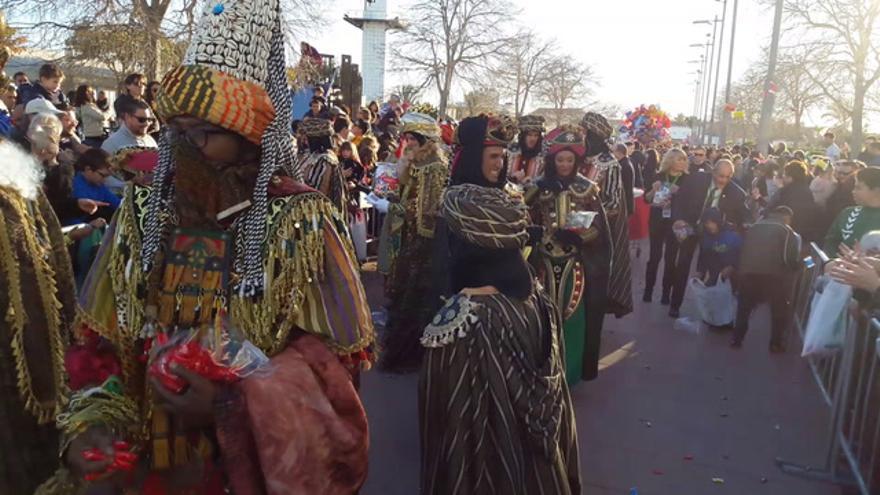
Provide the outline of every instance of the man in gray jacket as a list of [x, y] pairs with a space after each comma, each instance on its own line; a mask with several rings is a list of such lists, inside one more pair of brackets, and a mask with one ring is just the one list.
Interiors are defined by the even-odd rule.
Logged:
[[753, 225], [745, 235], [738, 273], [739, 277], [738, 307], [734, 335], [731, 341], [731, 347], [740, 348], [748, 328], [749, 317], [754, 309], [761, 303], [769, 303], [771, 311], [771, 330], [770, 351], [774, 353], [784, 353], [784, 335], [790, 324], [792, 287], [796, 270], [801, 266], [799, 257], [801, 242], [799, 235], [790, 227], [793, 216], [792, 210], [784, 205], [770, 211], [766, 217]]

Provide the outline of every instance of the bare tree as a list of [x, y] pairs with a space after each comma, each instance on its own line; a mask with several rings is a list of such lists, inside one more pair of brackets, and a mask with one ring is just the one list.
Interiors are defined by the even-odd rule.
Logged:
[[800, 142], [804, 116], [807, 112], [824, 100], [826, 94], [809, 73], [812, 55], [802, 47], [795, 47], [786, 50], [780, 54], [777, 67], [777, 75], [778, 85], [781, 91], [779, 102], [783, 115], [791, 118], [797, 140]]
[[593, 73], [590, 67], [574, 61], [564, 56], [555, 58], [547, 67], [547, 76], [537, 87], [537, 95], [539, 99], [551, 105], [556, 113], [556, 125], [560, 125], [563, 120], [564, 110], [570, 105], [582, 102], [592, 94], [592, 89], [595, 83]]
[[424, 81], [433, 83], [440, 96], [439, 111], [441, 115], [445, 114], [452, 90], [457, 78], [473, 76], [481, 69], [485, 70], [491, 61], [510, 40], [504, 33], [504, 28], [508, 20], [517, 13], [508, 0], [419, 0], [408, 9], [412, 14], [408, 29], [398, 34], [392, 46], [392, 55], [403, 70], [415, 72], [422, 76]]
[[496, 113], [500, 107], [500, 96], [498, 91], [487, 87], [483, 87], [467, 92], [464, 97], [463, 107], [470, 116], [478, 115], [482, 113]]
[[[83, 26], [125, 25], [140, 26], [142, 30], [141, 45], [146, 76], [152, 79], [158, 79], [164, 66], [178, 62], [163, 63], [162, 58], [164, 40], [189, 39], [205, 4], [204, 0], [0, 0], [0, 10], [6, 11], [10, 17], [28, 21], [29, 32], [42, 40], [44, 45], [66, 40], [74, 30]], [[293, 41], [309, 28], [321, 25], [326, 5], [319, 9], [317, 0], [281, 0], [285, 6], [282, 10], [286, 13], [284, 25], [290, 35], [288, 41]]]
[[555, 40], [542, 40], [533, 31], [521, 31], [501, 53], [497, 62], [490, 72], [490, 76], [503, 95], [513, 99], [514, 112], [517, 118], [523, 115], [529, 99], [536, 88], [547, 76], [548, 65], [553, 59], [553, 53], [556, 47]]
[[766, 61], [752, 64], [732, 87], [731, 96], [731, 103], [735, 104], [737, 112], [741, 112], [741, 118], [734, 120], [734, 124], [741, 127], [743, 138], [756, 135], [763, 101], [763, 82], [766, 72]]
[[425, 84], [420, 85], [408, 84], [401, 84], [394, 89], [393, 92], [401, 97], [401, 101], [405, 102], [414, 103], [419, 99], [425, 88]]
[[[118, 81], [123, 80], [127, 74], [147, 71], [147, 61], [144, 56], [142, 45], [144, 37], [143, 27], [136, 25], [102, 25], [100, 26], [82, 26], [76, 27], [66, 41], [67, 54], [64, 60], [79, 62], [93, 62], [110, 70]], [[163, 36], [159, 39], [161, 58], [166, 63], [158, 67], [161, 73], [171, 68], [171, 64], [177, 63], [182, 56], [179, 44]]]
[[861, 149], [866, 98], [873, 85], [880, 79], [880, 0], [786, 0], [784, 4], [790, 30], [795, 31], [803, 48], [809, 51], [810, 69], [805, 72], [836, 108], [850, 108], [852, 131], [850, 146], [855, 150]]

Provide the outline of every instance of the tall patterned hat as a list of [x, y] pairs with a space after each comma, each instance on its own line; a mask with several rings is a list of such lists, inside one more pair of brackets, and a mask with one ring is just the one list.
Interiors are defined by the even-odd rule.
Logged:
[[520, 118], [517, 124], [518, 128], [521, 132], [525, 132], [536, 131], [542, 133], [546, 132], [545, 118], [538, 115], [527, 115]]
[[440, 138], [440, 128], [435, 118], [426, 114], [415, 112], [408, 112], [401, 117], [402, 129], [401, 133], [410, 133], [419, 134], [428, 138], [436, 140]]
[[490, 115], [488, 118], [488, 123], [486, 132], [485, 145], [491, 145], [507, 147], [516, 137], [517, 127], [513, 119], [507, 115]]
[[[301, 171], [294, 168], [292, 140], [289, 133], [291, 109], [285, 67], [285, 45], [279, 0], [209, 0], [205, 6], [182, 65], [173, 70], [163, 79], [157, 99], [157, 112], [165, 120], [181, 115], [193, 116], [238, 134], [261, 146], [260, 167], [250, 207], [239, 221], [240, 225], [236, 234], [236, 256], [233, 267], [240, 278], [239, 290], [248, 295], [257, 293], [263, 286], [262, 242], [265, 237], [268, 199], [268, 185], [273, 174], [280, 170], [301, 181]], [[167, 211], [173, 211], [173, 181], [175, 165], [168, 139], [164, 139], [159, 146], [159, 161], [154, 180], [154, 190], [148, 206], [146, 232], [143, 248], [144, 271], [150, 269], [161, 244], [168, 220]]]
[[580, 129], [575, 126], [565, 125], [553, 129], [545, 138], [544, 143], [545, 151], [550, 154], [554, 154], [560, 151], [567, 150], [571, 151], [581, 158], [585, 157], [586, 151], [584, 144], [584, 136]]
[[309, 117], [304, 119], [300, 125], [302, 132], [309, 137], [329, 137], [333, 135], [333, 127], [328, 119], [321, 118]]
[[613, 128], [605, 117], [595, 112], [587, 112], [581, 120], [581, 127], [589, 133], [594, 133], [599, 139], [606, 140], [612, 136]]

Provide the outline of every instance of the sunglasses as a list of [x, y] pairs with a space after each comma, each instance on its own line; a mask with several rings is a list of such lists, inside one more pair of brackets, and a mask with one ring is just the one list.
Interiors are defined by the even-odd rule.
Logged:
[[157, 120], [153, 117], [147, 117], [133, 116], [139, 123], [144, 124], [151, 123]]

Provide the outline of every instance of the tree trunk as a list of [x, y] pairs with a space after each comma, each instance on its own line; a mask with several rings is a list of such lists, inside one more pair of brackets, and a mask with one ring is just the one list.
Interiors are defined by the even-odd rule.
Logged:
[[863, 121], [866, 89], [864, 82], [864, 78], [860, 73], [856, 79], [852, 115], [852, 133], [850, 143], [850, 149], [851, 153], [857, 155], [861, 152], [863, 136]]
[[445, 115], [451, 90], [453, 77], [453, 71], [451, 67], [447, 66], [444, 76], [443, 87], [439, 88], [440, 100], [438, 111], [438, 115], [441, 117]]
[[145, 19], [144, 28], [146, 30], [145, 57], [145, 75], [149, 81], [159, 80], [162, 75], [161, 56], [161, 17], [156, 19], [157, 15], [153, 12], [144, 12]]

